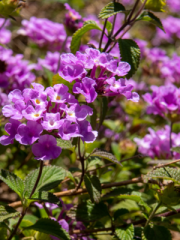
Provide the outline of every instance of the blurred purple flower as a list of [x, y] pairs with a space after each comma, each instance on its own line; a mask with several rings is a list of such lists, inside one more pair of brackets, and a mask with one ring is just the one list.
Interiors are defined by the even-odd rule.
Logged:
[[42, 47], [47, 47], [49, 50], [54, 51], [58, 51], [62, 49], [63, 44], [66, 39], [66, 32], [63, 24], [56, 23], [44, 18], [40, 19], [42, 18], [31, 17], [29, 21], [27, 20], [23, 20], [22, 23], [23, 27], [19, 30], [18, 31], [19, 34], [27, 36], [39, 46]]
[[5, 125], [5, 131], [10, 135], [4, 135], [0, 137], [0, 144], [5, 145], [13, 144], [13, 141], [17, 132], [18, 127], [21, 123], [20, 121], [12, 119], [11, 119], [8, 121], [10, 122]]
[[[136, 138], [133, 140], [137, 143], [139, 150], [139, 152], [145, 155], [147, 155], [151, 157], [152, 158], [167, 159], [171, 158], [170, 141], [170, 128], [169, 126], [165, 126], [165, 128], [157, 131], [156, 133], [152, 128], [148, 128], [149, 132], [149, 134], [145, 135], [145, 137], [141, 139], [137, 138]], [[172, 147], [174, 147], [179, 146], [180, 140], [180, 134], [178, 134], [172, 133], [171, 137], [172, 141]], [[175, 152], [173, 152], [173, 157], [175, 158], [179, 158], [180, 156], [180, 154]]]
[[180, 112], [180, 101], [179, 99], [180, 91], [178, 88], [171, 84], [169, 84], [169, 85], [157, 87], [158, 86], [152, 86], [151, 88], [153, 92], [151, 93], [153, 94], [147, 93], [144, 95], [143, 96], [144, 99], [150, 106], [147, 107], [147, 113], [149, 114], [153, 114], [157, 115], [165, 116], [165, 114], [170, 114], [176, 111], [176, 113]]

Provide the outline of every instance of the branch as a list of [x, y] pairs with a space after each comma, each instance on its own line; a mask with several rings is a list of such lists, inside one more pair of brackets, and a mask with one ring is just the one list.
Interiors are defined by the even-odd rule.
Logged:
[[84, 156], [81, 155], [80, 142], [80, 138], [78, 138], [78, 149], [79, 159], [81, 163], [82, 171], [81, 177], [79, 182], [77, 186], [74, 191], [76, 192], [79, 188], [80, 188], [84, 178], [85, 172], [84, 160]]
[[[102, 232], [106, 232], [113, 231], [113, 228], [111, 227], [107, 228], [94, 229], [78, 230], [74, 230], [69, 233], [71, 234], [88, 234]], [[164, 213], [153, 216], [155, 217], [169, 217], [180, 213], [180, 209], [175, 210], [177, 211], [171, 211]], [[147, 219], [145, 218], [135, 221], [132, 221], [131, 224], [136, 225], [138, 225], [146, 223]], [[119, 227], [124, 228], [131, 223], [126, 223], [125, 224], [118, 226], [115, 227]]]
[[[122, 186], [132, 184], [138, 183], [142, 183], [143, 181], [142, 177], [138, 177], [140, 178], [136, 178], [129, 180], [118, 182], [106, 184], [101, 184], [102, 189], [106, 189], [108, 188]], [[79, 189], [76, 191], [75, 191], [76, 189], [69, 190], [61, 192], [54, 193], [52, 193], [58, 197], [71, 196], [78, 195], [84, 193], [88, 192], [87, 191], [87, 189], [83, 188], [84, 189]], [[22, 205], [21, 201], [19, 201], [15, 202], [8, 205], [14, 208], [17, 208], [22, 206]]]
[[175, 160], [171, 162], [157, 166], [153, 167], [153, 171], [154, 170], [158, 168], [165, 167], [175, 163], [180, 162], [180, 159], [176, 160]]

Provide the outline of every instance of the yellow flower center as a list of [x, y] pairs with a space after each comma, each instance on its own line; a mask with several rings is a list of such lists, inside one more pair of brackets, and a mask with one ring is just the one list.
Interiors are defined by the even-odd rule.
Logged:
[[56, 100], [61, 100], [61, 98], [62, 97], [58, 96], [57, 95]]
[[39, 99], [36, 99], [36, 104], [40, 104], [41, 103]]

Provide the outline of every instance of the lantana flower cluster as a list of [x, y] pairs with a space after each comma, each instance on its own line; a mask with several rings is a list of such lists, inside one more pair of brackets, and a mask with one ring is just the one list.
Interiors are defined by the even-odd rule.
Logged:
[[147, 108], [147, 112], [148, 114], [161, 115], [162, 117], [173, 114], [179, 114], [180, 112], [180, 89], [175, 86], [171, 84], [169, 84], [167, 85], [158, 87], [156, 86], [151, 86], [152, 93], [153, 94], [147, 93], [144, 95], [143, 96], [144, 100], [150, 105]]
[[[165, 129], [161, 129], [155, 132], [152, 128], [148, 128], [149, 134], [145, 135], [145, 137], [141, 139], [137, 138], [134, 139], [138, 146], [139, 152], [143, 154], [152, 158], [165, 159], [169, 159], [172, 157], [171, 152], [171, 147], [176, 147], [180, 145], [180, 132], [179, 134], [173, 133], [172, 132], [170, 137], [170, 128], [167, 124], [164, 128]], [[172, 152], [173, 156], [173, 158], [180, 158], [180, 154], [176, 152]], [[170, 141], [171, 138], [172, 144]]]
[[[33, 89], [29, 88], [24, 89], [22, 92], [18, 89], [11, 91], [8, 97], [11, 104], [3, 106], [2, 112], [5, 117], [10, 118], [9, 122], [5, 126], [5, 130], [10, 135], [5, 135], [0, 138], [0, 143], [3, 145], [13, 144], [14, 139], [23, 145], [32, 145], [32, 151], [37, 160], [48, 160], [57, 158], [61, 152], [61, 148], [57, 146], [57, 142], [56, 138], [60, 138], [64, 140], [69, 140], [75, 137], [79, 137], [86, 142], [93, 142], [97, 136], [97, 132], [92, 130], [90, 123], [86, 119], [87, 115], [91, 116], [93, 114], [93, 110], [88, 106], [79, 104], [75, 97], [68, 92], [68, 87], [62, 84], [57, 84], [52, 87], [45, 88], [40, 84], [36, 83], [32, 83]], [[38, 143], [34, 143], [37, 141], [38, 139]]]
[[0, 98], [0, 106], [4, 106], [8, 101], [7, 94], [11, 91], [15, 89], [19, 89], [22, 90], [27, 87], [29, 87], [31, 83], [35, 80], [35, 75], [30, 71], [33, 69], [37, 67], [33, 64], [29, 64], [29, 62], [25, 60], [22, 59], [24, 55], [18, 54], [14, 56], [11, 54], [13, 54], [12, 50], [6, 49], [1, 46], [0, 47], [0, 91], [1, 89]]
[[34, 17], [31, 17], [29, 21], [27, 20], [23, 20], [22, 23], [22, 28], [18, 30], [19, 34], [27, 36], [33, 41], [40, 47], [45, 47], [50, 50], [53, 51], [60, 51], [66, 39], [67, 35], [63, 24], [53, 22], [47, 19], [43, 18], [37, 18], [33, 16]]
[[[128, 63], [117, 60], [119, 59], [114, 59], [111, 55], [106, 53], [102, 53], [98, 50], [89, 48], [84, 53], [78, 52], [74, 55], [70, 53], [61, 55], [59, 60], [59, 53], [48, 53], [45, 60], [39, 60], [40, 65], [47, 68], [52, 71], [57, 73], [64, 79], [69, 82], [73, 82], [75, 80], [73, 87], [73, 93], [80, 94], [84, 95], [86, 102], [90, 103], [94, 101], [98, 95], [107, 96], [111, 96], [124, 95], [127, 99], [135, 102], [139, 102], [139, 96], [136, 92], [132, 92], [133, 86], [123, 77], [128, 73], [130, 69], [130, 65]], [[119, 78], [117, 81], [115, 77]]]

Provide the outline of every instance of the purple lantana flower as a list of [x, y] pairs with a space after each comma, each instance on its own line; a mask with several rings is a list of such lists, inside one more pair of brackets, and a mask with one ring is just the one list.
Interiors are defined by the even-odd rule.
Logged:
[[[40, 85], [42, 84], [32, 83], [32, 85], [34, 88], [35, 89], [30, 89], [28, 92], [26, 91], [23, 92], [23, 96], [27, 94], [27, 92], [29, 96], [29, 100], [31, 100], [31, 101], [35, 107], [44, 108], [46, 107], [48, 103], [47, 99], [47, 95], [45, 91], [44, 93], [44, 86]], [[26, 96], [25, 96], [26, 98], [28, 97]]]
[[57, 84], [52, 87], [48, 87], [46, 90], [46, 92], [49, 97], [51, 101], [51, 102], [62, 103], [66, 102], [67, 99], [69, 95], [68, 90], [69, 90], [68, 87], [62, 84]]
[[180, 93], [180, 89], [179, 89], [175, 86], [171, 84], [168, 85], [159, 87], [155, 86], [152, 86], [151, 88], [153, 92], [151, 93], [153, 94], [147, 93], [144, 95], [143, 96], [144, 99], [150, 106], [147, 107], [147, 112], [148, 114], [152, 114], [164, 116], [167, 114], [178, 113], [180, 112], [180, 102], [179, 97]]
[[119, 62], [118, 60], [114, 60], [110, 62], [107, 66], [107, 70], [108, 70], [113, 73], [113, 74], [121, 77], [127, 75], [128, 72], [130, 71], [131, 67], [128, 63], [124, 62]]
[[19, 34], [27, 36], [33, 41], [41, 47], [47, 47], [49, 50], [54, 51], [59, 50], [61, 49], [66, 38], [66, 32], [63, 24], [53, 22], [47, 19], [32, 17], [31, 17], [29, 21], [27, 20], [23, 20], [22, 23], [23, 27], [18, 31]]
[[81, 138], [83, 142], [89, 143], [94, 142], [94, 141], [98, 135], [98, 132], [97, 131], [93, 131], [91, 126], [89, 122], [85, 120], [83, 121], [78, 122], [79, 128], [79, 132], [82, 136]]
[[77, 57], [70, 53], [68, 54], [63, 54], [61, 55], [60, 68], [58, 72], [60, 76], [64, 78], [66, 80], [70, 82], [72, 82], [74, 80], [81, 78], [86, 75], [87, 72], [86, 71], [84, 67], [84, 64], [80, 61], [79, 61]]
[[6, 105], [2, 108], [2, 112], [5, 117], [12, 117], [10, 118], [15, 119], [19, 120], [22, 119], [23, 115], [22, 116], [22, 111], [24, 110], [26, 106], [24, 102], [25, 101], [19, 100], [18, 100], [12, 105]]
[[65, 120], [63, 124], [61, 126], [58, 131], [58, 136], [59, 136], [64, 140], [69, 140], [73, 137], [83, 136], [81, 134], [80, 136], [78, 124], [74, 123], [73, 125], [71, 122], [72, 121]]
[[[149, 134], [145, 135], [145, 137], [141, 139], [137, 138], [136, 138], [133, 140], [137, 143], [139, 150], [140, 153], [150, 156], [151, 158], [168, 159], [172, 157], [171, 155], [170, 142], [170, 128], [169, 126], [165, 126], [164, 129], [161, 129], [156, 132], [153, 129], [149, 128], [148, 127]], [[172, 147], [176, 147], [179, 146], [180, 138], [180, 134], [171, 133], [172, 145]], [[173, 152], [173, 157], [176, 158], [180, 158], [180, 154], [176, 152]]]
[[33, 144], [36, 140], [38, 140], [40, 135], [43, 131], [42, 125], [38, 123], [33, 121], [29, 121], [28, 120], [27, 125], [23, 124], [20, 125], [17, 130], [17, 135], [16, 133], [15, 139], [20, 143], [24, 145], [29, 145]]
[[12, 119], [11, 119], [8, 121], [10, 122], [5, 125], [5, 131], [10, 135], [4, 135], [1, 137], [0, 138], [0, 144], [5, 145], [13, 144], [13, 141], [17, 132], [17, 130], [19, 126], [21, 123], [20, 121]]
[[43, 118], [42, 124], [41, 122], [43, 128], [48, 131], [50, 131], [56, 129], [57, 129], [63, 124], [64, 120], [60, 120], [60, 113], [46, 113]]
[[133, 86], [130, 84], [126, 84], [126, 80], [122, 78], [118, 80], [117, 80], [113, 77], [105, 81], [109, 84], [106, 88], [105, 91], [106, 92], [105, 95], [110, 96], [120, 95], [120, 94], [124, 95], [127, 99], [132, 101], [134, 102], [138, 102], [139, 100], [139, 96], [136, 92], [132, 92]]
[[84, 120], [89, 114], [91, 116], [93, 114], [93, 110], [89, 106], [83, 105], [81, 106], [77, 104], [75, 104], [71, 106], [68, 108], [66, 105], [64, 109], [63, 109], [66, 113], [66, 119], [71, 121], [73, 122], [80, 121]]
[[43, 116], [43, 114], [45, 110], [39, 107], [34, 108], [34, 107], [30, 105], [31, 106], [29, 106], [24, 110], [22, 112], [23, 116], [28, 120], [36, 121], [37, 120], [42, 118]]
[[97, 94], [94, 87], [96, 84], [95, 80], [94, 80], [90, 78], [84, 77], [86, 78], [83, 78], [81, 82], [76, 82], [73, 87], [73, 92], [77, 94], [81, 94], [85, 96], [86, 101], [89, 103], [94, 102], [95, 98], [96, 100]]
[[48, 134], [40, 136], [38, 143], [35, 143], [32, 147], [32, 151], [35, 156], [36, 159], [39, 160], [50, 160], [55, 159], [60, 156], [61, 150], [61, 149], [58, 145], [57, 147], [57, 142], [56, 138], [51, 135], [46, 135]]

